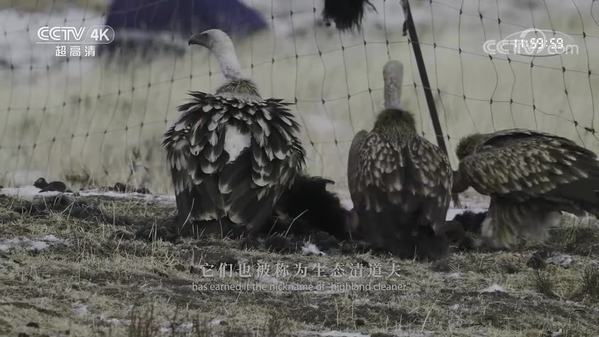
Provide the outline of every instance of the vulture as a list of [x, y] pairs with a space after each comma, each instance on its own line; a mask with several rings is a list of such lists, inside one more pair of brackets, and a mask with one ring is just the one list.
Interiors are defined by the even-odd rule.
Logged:
[[482, 235], [494, 245], [508, 247], [520, 239], [532, 239], [536, 241], [544, 239], [547, 228], [559, 222], [561, 211], [579, 215], [587, 212], [599, 216], [599, 163], [595, 153], [578, 145], [573, 141], [556, 135], [524, 129], [509, 129], [487, 134], [475, 134], [465, 137], [459, 143], [455, 153], [460, 161], [458, 171], [454, 173], [453, 193], [460, 193], [471, 187], [481, 194], [490, 196], [489, 211], [481, 226]]
[[356, 134], [351, 144], [348, 161], [348, 181], [350, 193], [359, 222], [359, 230], [362, 236], [376, 249], [387, 251], [404, 258], [434, 259], [444, 256], [447, 251], [447, 242], [441, 232], [451, 197], [452, 173], [447, 156], [436, 146], [417, 134], [413, 114], [400, 108], [399, 102], [403, 68], [398, 61], [389, 61], [383, 68], [385, 109], [379, 113], [371, 132], [362, 130]]
[[188, 43], [204, 46], [216, 57], [226, 81], [214, 94], [195, 91], [190, 93], [191, 101], [178, 107], [180, 116], [165, 133], [163, 145], [166, 150], [176, 197], [178, 232], [183, 235], [195, 230], [197, 223], [203, 232], [225, 235], [240, 229], [243, 233], [258, 233], [267, 224], [279, 199], [293, 184], [296, 177], [304, 168], [305, 152], [298, 136], [299, 126], [288, 108], [288, 104], [279, 99], [262, 99], [254, 81], [243, 77], [233, 44], [228, 35], [220, 30], [212, 29], [192, 36]]
[[323, 17], [328, 24], [332, 20], [335, 24], [336, 28], [343, 31], [361, 27], [363, 17], [365, 8], [368, 7], [375, 10], [375, 8], [370, 1], [366, 0], [324, 0]]

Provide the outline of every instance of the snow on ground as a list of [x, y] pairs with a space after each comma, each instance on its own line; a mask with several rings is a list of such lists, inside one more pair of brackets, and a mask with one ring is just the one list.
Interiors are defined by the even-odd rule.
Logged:
[[495, 283], [488, 287], [481, 290], [480, 293], [505, 293], [507, 292], [504, 287], [501, 286]]
[[451, 203], [446, 216], [446, 220], [452, 220], [456, 215], [461, 214], [467, 211], [476, 213], [485, 212], [488, 210], [489, 198], [478, 193], [472, 190], [468, 190], [460, 195], [460, 199], [461, 207], [456, 207], [453, 203]]
[[306, 336], [311, 336], [332, 337], [370, 337], [370, 335], [363, 334], [358, 332], [353, 332], [331, 331], [323, 332], [309, 331], [298, 331], [299, 335]]
[[[96, 196], [123, 199], [134, 199], [167, 203], [175, 203], [175, 195], [161, 195], [145, 194], [133, 192], [129, 192], [125, 193], [112, 191], [106, 191], [98, 189], [91, 189], [77, 192], [78, 193], [63, 193], [66, 195], [76, 195], [84, 197]], [[31, 201], [36, 198], [45, 197], [50, 197], [62, 194], [64, 194], [59, 192], [45, 192], [41, 193], [39, 188], [32, 186], [24, 186], [20, 187], [0, 188], [0, 195], [5, 195], [19, 198]]]
[[10, 250], [19, 249], [23, 249], [29, 251], [41, 251], [53, 247], [57, 246], [66, 245], [65, 241], [62, 240], [53, 235], [47, 235], [37, 239], [32, 239], [23, 237], [19, 237], [10, 239], [0, 239], [0, 252], [6, 252]]
[[169, 203], [175, 203], [175, 195], [162, 195], [146, 194], [133, 192], [129, 192], [125, 193], [112, 191], [104, 191], [97, 189], [93, 190], [88, 190], [80, 191], [79, 194], [81, 196], [99, 196], [115, 198], [138, 199], [142, 200]]
[[4, 188], [0, 189], [0, 195], [5, 195], [15, 197], [26, 200], [32, 201], [36, 197], [46, 197], [55, 196], [60, 194], [60, 192], [48, 192], [40, 193], [40, 189], [36, 187], [32, 186], [25, 186], [21, 187]]
[[322, 256], [327, 255], [319, 249], [315, 244], [306, 242], [304, 246], [302, 248], [302, 254], [305, 255], [309, 255]]
[[572, 256], [567, 254], [556, 254], [546, 259], [546, 263], [551, 264], [557, 265], [562, 267], [567, 268], [574, 262], [574, 260]]

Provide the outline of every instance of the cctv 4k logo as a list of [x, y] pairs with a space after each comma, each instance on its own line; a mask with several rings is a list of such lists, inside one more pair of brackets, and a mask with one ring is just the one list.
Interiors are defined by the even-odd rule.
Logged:
[[114, 41], [115, 36], [115, 32], [113, 28], [107, 25], [98, 25], [89, 27], [83, 26], [78, 27], [74, 26], [43, 26], [38, 29], [35, 37], [34, 37], [36, 44], [54, 45], [55, 49], [55, 56], [60, 57], [91, 57], [96, 56], [96, 45], [108, 44]]
[[37, 30], [36, 39], [36, 43], [41, 44], [108, 44], [115, 40], [115, 32], [113, 28], [107, 25], [97, 25], [88, 27], [82, 26], [78, 27], [72, 26], [42, 26]]

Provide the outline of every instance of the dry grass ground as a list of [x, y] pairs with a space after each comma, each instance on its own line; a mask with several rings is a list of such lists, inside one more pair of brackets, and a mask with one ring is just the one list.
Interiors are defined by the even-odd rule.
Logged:
[[[114, 199], [102, 197], [38, 198], [31, 202], [5, 197], [0, 197], [0, 335], [21, 336], [316, 336], [320, 333], [324, 336], [447, 336], [548, 337], [552, 336], [593, 337], [599, 333], [599, 229], [596, 221], [581, 221], [567, 216], [545, 245], [509, 251], [479, 251], [455, 252], [446, 260], [429, 263], [399, 260], [391, 257], [332, 248], [323, 257], [298, 253], [278, 254], [263, 248], [243, 249], [239, 241], [206, 238], [182, 240], [174, 243], [136, 239], [134, 234], [140, 226], [164, 222], [174, 211], [171, 205], [130, 199]], [[218, 266], [222, 264], [234, 266], [233, 276], [219, 277]], [[364, 267], [364, 276], [350, 277], [349, 265]], [[276, 263], [289, 265], [290, 276], [275, 273]], [[239, 266], [251, 266], [251, 278], [243, 278], [237, 272]], [[257, 269], [264, 264], [271, 265], [270, 276], [257, 276]], [[213, 278], [202, 274], [204, 264], [214, 265]], [[46, 242], [47, 247], [26, 245], [25, 238]], [[308, 267], [306, 276], [294, 276], [298, 264]], [[335, 265], [345, 267], [345, 277], [335, 277]], [[246, 285], [250, 290], [221, 290], [226, 287]], [[382, 277], [367, 275], [380, 264]], [[354, 284], [354, 289], [330, 288], [345, 283]], [[20, 248], [6, 248], [19, 239]], [[375, 285], [394, 289], [374, 291]], [[321, 277], [317, 275], [316, 264], [322, 267]], [[394, 267], [398, 273], [388, 276]]]
[[[69, 181], [71, 185], [104, 184], [120, 181], [146, 186], [155, 192], [172, 193], [164, 153], [160, 146], [163, 131], [179, 116], [176, 107], [186, 101], [188, 90], [214, 91], [223, 81], [216, 62], [202, 47], [188, 49], [183, 37], [170, 43], [178, 43], [185, 55], [160, 52], [160, 44], [144, 57], [134, 52], [119, 58], [56, 58], [54, 47], [34, 44], [31, 36], [42, 24], [60, 25], [103, 24], [105, 16], [94, 7], [100, 0], [8, 1], [0, 2], [0, 20], [6, 33], [0, 35], [0, 184], [7, 186], [29, 184], [39, 176]], [[458, 140], [466, 134], [516, 127], [530, 128], [557, 133], [599, 151], [596, 111], [599, 83], [599, 28], [595, 18], [599, 3], [586, 0], [427, 1], [413, 0], [412, 4], [426, 64], [444, 133], [448, 139], [452, 163], [456, 167], [454, 150]], [[402, 34], [403, 14], [399, 0], [373, 0], [378, 12], [367, 11], [362, 32], [339, 33], [320, 22], [321, 1], [267, 0], [244, 0], [264, 16], [271, 29], [235, 42], [244, 74], [254, 79], [264, 97], [277, 97], [296, 104], [292, 108], [302, 126], [302, 136], [308, 155], [308, 171], [335, 180], [338, 190], [346, 192], [345, 168], [350, 141], [358, 130], [370, 128], [382, 104], [382, 67], [388, 59], [397, 59], [405, 65], [403, 105], [414, 113], [419, 131], [431, 141], [435, 138], [411, 46]], [[568, 34], [579, 48], [579, 54], [539, 57], [497, 55], [491, 58], [481, 48], [487, 39], [498, 39], [531, 27], [556, 30]]]

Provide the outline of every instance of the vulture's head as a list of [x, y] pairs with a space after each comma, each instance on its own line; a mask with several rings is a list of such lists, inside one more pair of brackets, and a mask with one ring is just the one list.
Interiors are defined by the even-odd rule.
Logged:
[[220, 29], [211, 29], [191, 36], [188, 42], [188, 45], [198, 45], [203, 46], [210, 50], [214, 56], [218, 59], [224, 76], [229, 80], [241, 78], [241, 70], [235, 51], [234, 44], [228, 35]]
[[216, 45], [227, 42], [227, 41], [231, 43], [231, 41], [229, 37], [226, 33], [221, 30], [217, 29], [211, 29], [192, 35], [188, 42], [188, 45], [200, 45], [212, 50]]
[[469, 155], [475, 152], [477, 147], [483, 142], [485, 138], [483, 134], [476, 133], [463, 138], [459, 141], [456, 151], [456, 155], [460, 160]]

